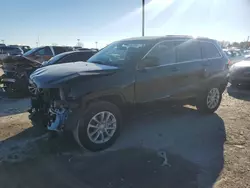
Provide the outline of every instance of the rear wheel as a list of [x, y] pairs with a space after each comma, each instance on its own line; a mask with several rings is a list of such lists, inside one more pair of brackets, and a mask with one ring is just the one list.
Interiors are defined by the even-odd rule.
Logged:
[[222, 96], [222, 94], [219, 88], [218, 87], [214, 87], [207, 90], [207, 91], [202, 94], [201, 95], [197, 100], [196, 105], [197, 109], [202, 112], [207, 113], [214, 113], [218, 108], [221, 102]]
[[118, 107], [111, 103], [103, 101], [101, 101], [90, 104], [86, 110], [82, 112], [82, 116], [79, 120], [76, 128], [74, 131], [74, 136], [79, 145], [89, 150], [93, 151], [97, 151], [105, 149], [111, 146], [115, 141], [120, 134], [121, 124], [121, 116]]

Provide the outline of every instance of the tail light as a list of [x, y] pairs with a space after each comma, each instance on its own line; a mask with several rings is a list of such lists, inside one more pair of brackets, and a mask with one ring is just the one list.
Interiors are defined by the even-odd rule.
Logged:
[[228, 60], [228, 63], [225, 65], [228, 70], [231, 65], [231, 62], [232, 61]]

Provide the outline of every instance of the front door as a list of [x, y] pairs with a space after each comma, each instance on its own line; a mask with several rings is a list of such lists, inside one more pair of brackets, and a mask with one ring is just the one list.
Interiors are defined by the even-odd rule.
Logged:
[[[138, 65], [139, 65], [137, 69], [136, 76], [135, 92], [136, 102], [141, 103], [149, 102], [160, 99], [166, 99], [170, 98], [172, 93], [175, 89], [176, 85], [175, 84], [175, 78], [178, 73], [178, 69], [175, 65], [175, 50], [174, 52], [175, 45], [173, 41], [164, 41], [159, 43], [153, 47]], [[144, 64], [146, 59], [154, 60], [158, 62], [151, 62], [151, 65]]]

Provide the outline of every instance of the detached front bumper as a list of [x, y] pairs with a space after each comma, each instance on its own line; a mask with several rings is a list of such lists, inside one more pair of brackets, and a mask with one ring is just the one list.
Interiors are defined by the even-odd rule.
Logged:
[[34, 126], [45, 127], [49, 130], [53, 131], [68, 130], [72, 129], [76, 124], [75, 120], [77, 119], [74, 112], [77, 111], [71, 107], [76, 107], [76, 103], [68, 103], [62, 100], [54, 101], [49, 105], [44, 107], [38, 99], [31, 98], [31, 104], [32, 108], [29, 110], [30, 116], [29, 114], [29, 118]]

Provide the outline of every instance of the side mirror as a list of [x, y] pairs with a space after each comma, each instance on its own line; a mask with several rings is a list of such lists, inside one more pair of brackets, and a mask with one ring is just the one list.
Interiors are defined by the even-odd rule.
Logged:
[[152, 67], [159, 66], [159, 59], [156, 57], [147, 57], [143, 59], [140, 64], [139, 68], [142, 69], [148, 67]]

